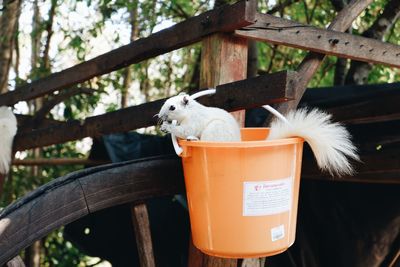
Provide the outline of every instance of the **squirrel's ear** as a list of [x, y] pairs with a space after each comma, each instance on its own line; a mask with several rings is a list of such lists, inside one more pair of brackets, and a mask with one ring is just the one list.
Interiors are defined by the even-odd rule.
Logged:
[[189, 102], [189, 97], [186, 95], [185, 95], [182, 100], [183, 105], [187, 105]]

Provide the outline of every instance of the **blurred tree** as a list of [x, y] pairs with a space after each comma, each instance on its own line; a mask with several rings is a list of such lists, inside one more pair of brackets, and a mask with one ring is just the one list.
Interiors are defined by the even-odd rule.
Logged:
[[4, 0], [1, 5], [0, 18], [0, 93], [8, 92], [8, 77], [12, 58], [15, 36], [16, 35], [17, 23], [20, 13], [21, 4], [21, 0]]
[[[377, 18], [370, 27], [361, 34], [362, 36], [383, 41], [390, 31], [392, 30], [400, 15], [400, 1], [396, 0], [390, 0], [380, 12]], [[373, 68], [372, 64], [356, 61], [352, 61], [351, 65], [346, 77], [346, 84], [365, 84], [369, 82], [369, 75]]]

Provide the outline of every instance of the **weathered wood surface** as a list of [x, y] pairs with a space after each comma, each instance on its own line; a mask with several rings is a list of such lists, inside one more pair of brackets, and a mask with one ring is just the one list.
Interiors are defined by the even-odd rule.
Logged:
[[[306, 89], [309, 82], [312, 78], [315, 73], [325, 57], [325, 55], [313, 52], [309, 52], [303, 60], [297, 69], [299, 77], [298, 81], [296, 85], [295, 94], [295, 100], [285, 103], [279, 104], [277, 108], [280, 112], [285, 113], [289, 110], [296, 108], [300, 101]], [[328, 28], [330, 30], [342, 32], [346, 31], [351, 25], [354, 20], [358, 17], [360, 13], [368, 7], [374, 0], [352, 0], [345, 8], [339, 12]]]
[[373, 39], [341, 32], [337, 31], [323, 29], [303, 24], [282, 18], [280, 18], [266, 14], [257, 13], [256, 18], [257, 22], [251, 25], [235, 31], [235, 35], [246, 38], [250, 38], [275, 44], [282, 45], [344, 58], [373, 63], [386, 65], [398, 68], [400, 67], [400, 46]]
[[141, 267], [155, 267], [155, 257], [154, 257], [152, 241], [150, 228], [150, 224], [146, 204], [141, 203], [139, 204], [131, 204], [132, 221], [134, 228], [135, 235], [139, 258], [140, 264]]
[[[215, 87], [219, 85], [246, 79], [247, 73], [247, 58], [248, 54], [247, 39], [235, 37], [227, 34], [215, 34], [203, 40], [202, 47], [200, 75], [200, 87]], [[243, 111], [240, 111], [232, 113], [240, 125], [244, 126], [245, 112]], [[258, 98], [255, 94], [251, 99]], [[250, 87], [249, 92], [253, 89]], [[242, 93], [240, 90], [238, 93]]]
[[16, 114], [18, 125], [18, 131], [21, 132], [31, 131], [33, 129], [42, 128], [46, 128], [50, 127], [64, 124], [64, 122], [51, 119], [44, 118], [39, 122], [31, 115], [26, 115]]
[[163, 54], [199, 41], [204, 37], [213, 33], [220, 32], [229, 32], [253, 23], [256, 10], [254, 0], [243, 0], [235, 4], [219, 8], [188, 19], [171, 27], [138, 40], [85, 62], [49, 76], [43, 79], [38, 80], [15, 89], [0, 96], [0, 105], [6, 105], [10, 106], [20, 101], [29, 100], [55, 91], [64, 89], [97, 76], [114, 71], [135, 63]]
[[[88, 118], [83, 121], [70, 121], [48, 128], [42, 128], [29, 132], [18, 133], [14, 142], [14, 151], [22, 150], [36, 147], [40, 147], [80, 139], [89, 136], [93, 137], [113, 133], [128, 131], [148, 126], [155, 125], [157, 119], [153, 116], [158, 113], [165, 99], [155, 101]], [[217, 86], [217, 92], [216, 94], [199, 100], [200, 102], [233, 111], [246, 108], [250, 108], [266, 104], [281, 102], [289, 99], [293, 99], [294, 89], [293, 89], [297, 76], [295, 72], [284, 72], [286, 71], [261, 76], [244, 81], [235, 82]]]
[[35, 241], [43, 237], [63, 225], [67, 224], [92, 212], [109, 207], [143, 200], [158, 196], [171, 195], [184, 192], [181, 160], [175, 156], [165, 156], [113, 164], [87, 169], [61, 177], [37, 189], [3, 210], [0, 214], [0, 266], [15, 256], [20, 251]]
[[[55, 229], [88, 214], [83, 193], [78, 180], [70, 181], [65, 184], [67, 178], [63, 177], [45, 186], [47, 190], [43, 187], [33, 193], [28, 195], [14, 205], [0, 213], [0, 265], [2, 265], [36, 240], [48, 234]], [[45, 191], [52, 189], [49, 193]]]

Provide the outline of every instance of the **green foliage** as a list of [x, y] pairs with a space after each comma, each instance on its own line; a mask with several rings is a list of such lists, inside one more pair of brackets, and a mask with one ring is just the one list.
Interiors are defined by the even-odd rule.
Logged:
[[49, 235], [46, 239], [44, 245], [44, 250], [47, 251], [47, 256], [42, 262], [42, 267], [51, 267], [55, 266], [59, 267], [82, 266], [87, 266], [87, 259], [86, 255], [81, 252], [69, 242], [64, 240], [62, 229]]

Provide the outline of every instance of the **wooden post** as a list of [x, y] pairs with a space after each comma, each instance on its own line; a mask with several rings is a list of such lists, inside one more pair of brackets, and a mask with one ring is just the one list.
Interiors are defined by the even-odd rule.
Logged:
[[[200, 76], [200, 88], [205, 88], [207, 87], [212, 88], [218, 85], [240, 80], [245, 79], [247, 75], [247, 39], [239, 38], [226, 34], [216, 34], [202, 40], [203, 41]], [[241, 125], [244, 126], [245, 111], [239, 111], [232, 113]]]
[[132, 219], [138, 251], [140, 263], [140, 267], [155, 267], [155, 263], [151, 236], [150, 225], [148, 215], [147, 208], [145, 204], [131, 204], [131, 209]]
[[[203, 42], [200, 75], [200, 88], [206, 88], [204, 87], [214, 88], [218, 85], [235, 81], [245, 79], [247, 74], [247, 40], [226, 34], [216, 34], [203, 39]], [[203, 254], [194, 247], [191, 242], [189, 252], [189, 262], [188, 266], [195, 267], [237, 267], [237, 259], [225, 259], [208, 256]], [[239, 111], [232, 113], [241, 125], [244, 127], [245, 111]]]

